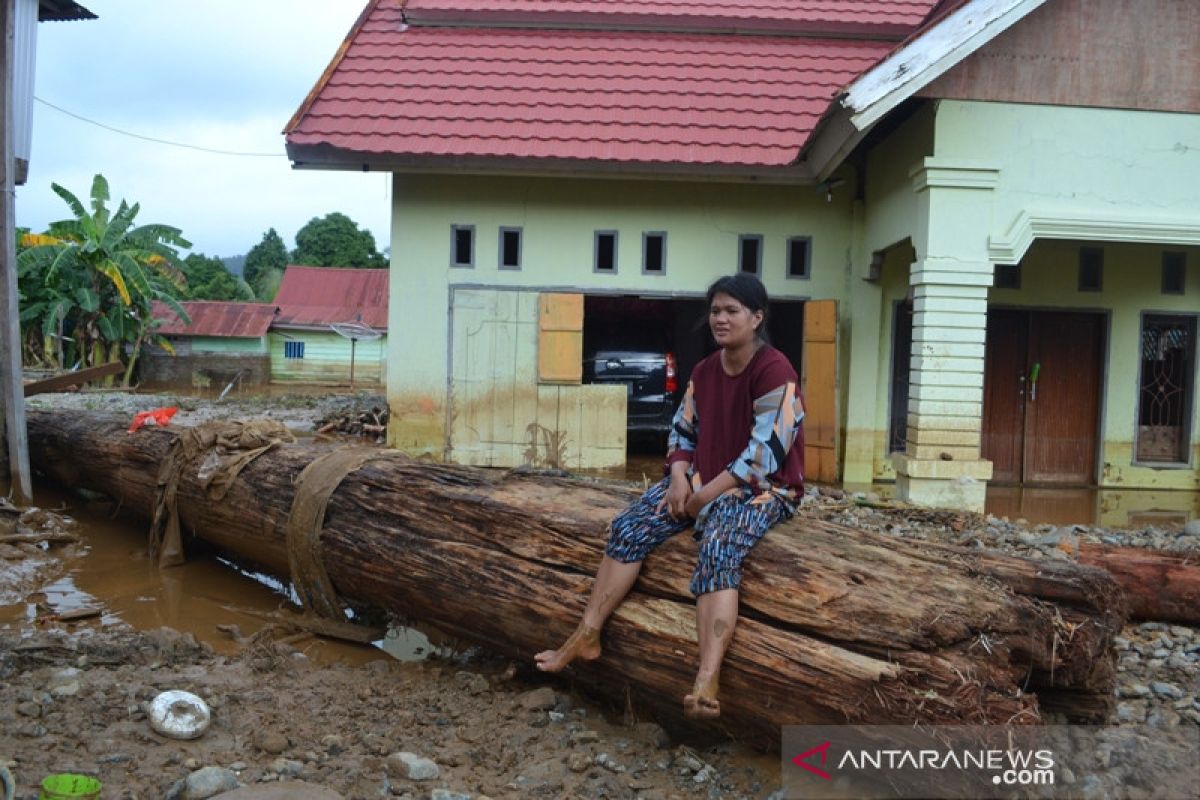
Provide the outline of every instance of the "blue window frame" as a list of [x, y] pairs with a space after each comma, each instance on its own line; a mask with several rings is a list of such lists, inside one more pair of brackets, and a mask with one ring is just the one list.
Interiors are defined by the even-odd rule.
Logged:
[[304, 349], [305, 343], [301, 341], [285, 341], [284, 346], [284, 357], [288, 359], [300, 359], [304, 358]]

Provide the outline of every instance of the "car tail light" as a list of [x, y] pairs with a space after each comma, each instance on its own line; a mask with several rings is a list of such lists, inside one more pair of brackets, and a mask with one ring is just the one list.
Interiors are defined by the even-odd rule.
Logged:
[[668, 394], [674, 394], [678, 388], [678, 381], [675, 354], [667, 352], [665, 356], [665, 392]]

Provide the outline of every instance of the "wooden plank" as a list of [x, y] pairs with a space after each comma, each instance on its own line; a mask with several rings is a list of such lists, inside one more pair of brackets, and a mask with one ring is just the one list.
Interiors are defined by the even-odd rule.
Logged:
[[807, 415], [804, 420], [806, 477], [817, 482], [835, 482], [838, 478], [836, 450], [837, 428], [837, 300], [807, 301], [804, 310], [804, 334], [803, 377], [802, 384]]
[[19, 319], [19, 301], [15, 247], [14, 106], [14, 46], [15, 6], [13, 0], [0, 0], [0, 312], [3, 316], [0, 326], [0, 400], [4, 407], [4, 437], [8, 441], [7, 466], [15, 501], [19, 506], [32, 502], [32, 488], [29, 464], [24, 397], [21, 386], [22, 380], [21, 345]]
[[72, 386], [82, 387], [85, 383], [121, 373], [125, 368], [121, 362], [118, 361], [59, 375], [49, 378], [24, 384], [24, 397], [28, 397], [43, 393], [56, 392]]
[[553, 383], [582, 384], [583, 336], [583, 294], [542, 293], [539, 304], [539, 323], [538, 372], [540, 381]]

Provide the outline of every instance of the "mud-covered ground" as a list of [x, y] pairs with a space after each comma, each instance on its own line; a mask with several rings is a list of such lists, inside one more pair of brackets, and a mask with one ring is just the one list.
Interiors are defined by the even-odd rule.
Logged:
[[[521, 666], [470, 651], [406, 663], [385, 656], [355, 665], [310, 657], [309, 637], [268, 627], [250, 637], [230, 628], [222, 650], [171, 629], [137, 631], [103, 616], [61, 620], [44, 602], [44, 589], [87, 553], [88, 534], [65, 516], [71, 509], [27, 514], [0, 509], [0, 530], [47, 536], [43, 542], [14, 540], [0, 546], [0, 608], [27, 610], [0, 621], [0, 764], [13, 773], [17, 798], [36, 798], [41, 777], [58, 772], [80, 772], [103, 780], [105, 798], [213, 797], [346, 798], [410, 797], [415, 798], [768, 798], [779, 786], [775, 757], [751, 753], [732, 742], [679, 741], [632, 709], [605, 708]], [[1035, 558], [1062, 558], [1078, 538], [1200, 550], [1198, 527], [1124, 531], [1029, 525], [984, 516], [898, 508], [864, 495], [812, 491], [800, 512], [904, 537], [1003, 549]], [[1153, 622], [1130, 625], [1117, 641], [1119, 672], [1113, 723], [1169, 727], [1200, 725], [1200, 630]], [[179, 405], [178, 423], [193, 424], [215, 418], [269, 416], [304, 434], [336, 414], [383, 403], [372, 395], [210, 401], [118, 394], [41, 395], [31, 405], [132, 413], [165, 405]], [[148, 701], [169, 688], [194, 692], [212, 708], [211, 727], [194, 741], [172, 740], [152, 731], [147, 715]]]

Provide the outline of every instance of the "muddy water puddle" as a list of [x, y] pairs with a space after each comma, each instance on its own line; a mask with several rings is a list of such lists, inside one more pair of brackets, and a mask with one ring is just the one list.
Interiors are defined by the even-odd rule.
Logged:
[[[53, 622], [75, 632], [124, 624], [143, 631], [167, 627], [190, 634], [219, 653], [233, 655], [240, 646], [217, 626], [236, 626], [243, 636], [251, 636], [271, 622], [265, 618], [280, 609], [298, 610], [290, 601], [291, 589], [278, 579], [255, 573], [217, 555], [199, 554], [181, 566], [159, 569], [147, 554], [146, 525], [125, 515], [114, 516], [111, 502], [88, 501], [55, 488], [38, 486], [34, 504], [69, 516], [77, 520], [81, 546], [72, 547], [62, 565], [39, 576], [31, 575], [29, 562], [0, 560], [0, 629], [13, 629], [52, 623], [56, 618], [99, 612], [71, 622]], [[394, 630], [373, 647], [312, 636], [295, 647], [320, 663], [344, 662], [358, 665], [379, 658], [385, 653], [401, 660], [419, 660], [437, 649], [421, 632], [409, 629]], [[20, 586], [32, 587], [33, 591], [19, 591]]]

